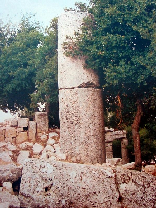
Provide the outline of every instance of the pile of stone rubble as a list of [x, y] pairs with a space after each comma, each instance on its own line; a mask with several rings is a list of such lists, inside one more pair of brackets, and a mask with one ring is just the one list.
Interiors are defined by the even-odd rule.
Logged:
[[114, 208], [123, 207], [155, 207], [156, 195], [156, 177], [154, 175], [156, 171], [156, 167], [152, 166], [145, 168], [144, 171], [152, 173], [152, 174], [142, 173], [127, 169], [133, 169], [134, 165], [133, 163], [124, 165], [121, 165], [121, 159], [107, 159], [108, 163], [91, 165], [93, 164], [82, 164], [70, 163], [66, 161], [66, 156], [61, 152], [59, 142], [59, 129], [54, 129], [48, 133], [45, 140], [45, 133], [41, 137], [40, 142], [23, 142], [19, 144], [14, 144], [9, 142], [3, 141], [0, 142], [0, 207], [5, 208], [13, 207], [18, 208], [22, 207], [24, 208], [47, 207], [51, 208], [56, 207], [89, 207], [110, 207]]

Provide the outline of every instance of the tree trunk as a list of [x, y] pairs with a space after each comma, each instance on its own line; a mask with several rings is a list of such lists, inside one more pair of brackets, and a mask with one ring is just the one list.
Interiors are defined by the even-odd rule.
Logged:
[[48, 117], [49, 115], [49, 110], [50, 104], [48, 103], [46, 103], [45, 108], [45, 112], [47, 112]]
[[137, 170], [141, 170], [142, 165], [141, 154], [140, 140], [139, 129], [142, 113], [143, 112], [142, 110], [142, 106], [140, 102], [138, 100], [137, 105], [137, 112], [132, 125], [132, 135], [134, 143], [134, 147], [135, 161], [135, 166]]

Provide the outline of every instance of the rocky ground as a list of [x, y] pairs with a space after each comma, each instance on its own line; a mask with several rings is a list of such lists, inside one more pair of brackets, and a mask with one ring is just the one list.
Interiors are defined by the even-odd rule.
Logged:
[[0, 142], [0, 208], [6, 208], [13, 207], [17, 208], [50, 207], [48, 208], [61, 207], [100, 207], [98, 208], [107, 207], [113, 208], [124, 207], [134, 208], [141, 207], [156, 207], [156, 166], [154, 165], [147, 166], [143, 169], [142, 173], [130, 170], [134, 167], [134, 163], [123, 165], [121, 165], [121, 159], [109, 159], [106, 164], [101, 165], [99, 164], [94, 165], [90, 164], [79, 164], [66, 162], [66, 156], [61, 153], [59, 143], [59, 129], [56, 129], [49, 132], [48, 135], [44, 135], [36, 143], [26, 142], [16, 145], [9, 142]]

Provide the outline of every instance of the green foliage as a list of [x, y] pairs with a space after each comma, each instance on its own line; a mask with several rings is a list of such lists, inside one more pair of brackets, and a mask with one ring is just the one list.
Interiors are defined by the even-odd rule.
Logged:
[[57, 18], [56, 18], [51, 21], [50, 27], [46, 29], [46, 34], [36, 52], [36, 60], [37, 60], [36, 64], [37, 70], [35, 82], [35, 92], [31, 94], [32, 104], [30, 105], [34, 105], [38, 103], [46, 103], [46, 109], [44, 110], [47, 110], [49, 114], [50, 122], [52, 124], [58, 125], [59, 121], [58, 120], [58, 80], [58, 69], [57, 48], [58, 37], [57, 24]]
[[80, 2], [76, 2], [75, 4], [75, 8], [65, 8], [65, 11], [70, 11], [83, 12], [87, 12], [88, 10], [88, 6], [84, 3]]
[[[86, 19], [82, 28], [82, 34], [77, 34], [77, 40], [76, 44], [74, 43], [73, 47], [67, 47], [66, 50], [67, 54], [85, 56], [87, 66], [99, 71], [102, 80], [102, 84], [106, 91], [110, 86], [114, 89], [113, 92], [117, 95], [120, 91], [120, 94], [125, 95], [133, 94], [135, 97], [143, 98], [148, 89], [152, 90], [155, 83], [155, 59], [153, 54], [155, 54], [155, 34], [156, 22], [155, 23], [156, 10], [155, 12], [156, 4], [151, 1], [143, 1], [141, 0], [136, 2], [121, 0], [123, 1], [111, 0], [106, 1], [99, 0], [95, 1], [92, 1], [93, 5], [89, 11], [93, 14]], [[153, 58], [148, 61], [152, 56]], [[71, 40], [71, 46], [73, 43]]]
[[[139, 0], [135, 1], [131, 0], [91, 0], [88, 10], [89, 14], [84, 20], [82, 28], [82, 33], [76, 33], [74, 38], [68, 37], [67, 41], [64, 45], [65, 52], [67, 56], [77, 56], [86, 58], [86, 67], [93, 69], [99, 73], [100, 83], [103, 88], [105, 112], [112, 112], [116, 114], [116, 118], [112, 117], [114, 127], [123, 129], [123, 128], [132, 124], [135, 118], [137, 106], [136, 103], [139, 101], [142, 105], [146, 118], [150, 118], [146, 113], [148, 108], [153, 108], [154, 110], [156, 105], [155, 100], [156, 74], [156, 3], [152, 0]], [[119, 106], [118, 97], [121, 102]], [[145, 121], [144, 125], [149, 122]], [[145, 144], [143, 148], [145, 149]]]
[[23, 17], [20, 24], [17, 28], [12, 25], [6, 25], [0, 28], [1, 31], [0, 36], [1, 43], [0, 52], [0, 74], [1, 78], [0, 87], [0, 108], [4, 110], [9, 109], [13, 112], [15, 111], [24, 110], [25, 116], [32, 118], [34, 113], [34, 112], [38, 110], [38, 103], [46, 103], [46, 109], [48, 112], [50, 120], [50, 124], [59, 125], [58, 106], [58, 96], [57, 73], [58, 69], [57, 56], [57, 20], [56, 18], [52, 20], [50, 26], [46, 30], [44, 34], [39, 24], [35, 22], [31, 22], [31, 17]]
[[119, 1], [115, 0], [94, 0], [96, 1], [91, 1], [92, 5], [89, 10], [90, 14], [84, 21], [82, 29], [82, 34], [76, 33], [76, 41], [70, 38], [68, 42], [66, 42], [64, 47], [67, 55], [74, 56], [82, 56], [86, 57], [86, 67], [91, 68], [99, 72], [101, 84], [104, 89], [104, 96], [108, 99], [114, 99], [118, 95], [120, 96], [124, 106], [131, 106], [131, 102], [135, 104], [138, 99], [142, 100], [142, 103], [151, 96], [153, 96], [154, 87], [156, 86], [156, 61], [155, 57], [156, 45], [156, 4], [151, 0], [128, 1], [124, 0]]
[[18, 30], [11, 31], [10, 28], [5, 32], [4, 28], [0, 28], [3, 32], [3, 46], [1, 49], [0, 64], [1, 62], [0, 69], [0, 75], [1, 79], [0, 90], [1, 91], [0, 98], [0, 105], [1, 109], [9, 109], [12, 111], [18, 110], [19, 108], [23, 109], [24, 107], [28, 107], [30, 103], [30, 93], [34, 92], [35, 86], [36, 67], [35, 62], [36, 58], [35, 56], [38, 45], [43, 38], [43, 34], [39, 30], [38, 26], [30, 23], [28, 18], [23, 18], [19, 26]]

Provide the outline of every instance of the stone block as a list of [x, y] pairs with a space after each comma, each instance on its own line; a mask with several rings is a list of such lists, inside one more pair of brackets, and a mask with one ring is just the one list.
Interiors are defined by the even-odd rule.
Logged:
[[59, 102], [60, 132], [60, 145], [62, 153], [66, 154], [68, 161], [82, 163], [92, 163], [94, 164], [99, 163], [103, 163], [105, 160], [105, 147], [104, 134], [103, 105], [101, 91], [100, 89], [84, 88], [76, 88], [72, 89], [65, 89], [60, 90], [59, 98]]
[[28, 141], [28, 133], [26, 132], [19, 132], [18, 136], [16, 138], [16, 144], [20, 144], [24, 142]]
[[37, 124], [37, 134], [40, 133], [46, 133], [48, 130], [48, 117], [46, 112], [36, 112], [35, 115], [35, 120]]
[[5, 139], [4, 134], [4, 129], [3, 128], [5, 127], [0, 127], [0, 142], [4, 142], [4, 137]]
[[115, 179], [115, 174], [112, 169], [101, 166], [78, 164], [74, 163], [62, 162], [51, 160], [46, 161], [44, 160], [29, 159], [25, 164], [23, 168], [23, 172], [20, 188], [20, 194], [19, 198], [21, 202], [21, 207], [46, 207], [49, 205], [56, 208], [65, 207], [71, 207], [75, 208], [86, 207], [90, 208], [97, 207], [104, 208], [109, 207], [114, 208], [121, 207], [119, 201], [118, 203], [119, 194], [117, 190]]
[[27, 128], [28, 126], [29, 119], [27, 118], [18, 118], [18, 127], [23, 128]]
[[121, 151], [122, 159], [122, 163], [125, 164], [129, 162], [128, 153], [128, 148], [127, 150], [128, 143], [128, 139], [126, 138], [122, 138], [121, 141]]
[[15, 127], [6, 127], [5, 132], [5, 141], [8, 142], [15, 143], [15, 139], [17, 135], [17, 132]]
[[49, 135], [49, 139], [55, 138], [60, 136], [55, 132], [50, 132]]
[[33, 145], [34, 144], [29, 142], [26, 142], [22, 143], [19, 145], [20, 149], [24, 150], [31, 149], [32, 149]]
[[41, 145], [37, 143], [36, 142], [33, 146], [33, 154], [37, 154], [38, 155], [43, 151], [44, 147]]
[[4, 192], [1, 192], [0, 197], [0, 208], [9, 208], [13, 207], [16, 208], [20, 208], [20, 202], [18, 198], [18, 196], [13, 195], [6, 191], [2, 191]]
[[49, 138], [47, 142], [47, 145], [54, 145], [56, 142], [56, 140]]
[[18, 136], [19, 132], [23, 132], [23, 128], [22, 127], [18, 127], [17, 130], [17, 134]]
[[29, 141], [34, 142], [36, 141], [36, 122], [34, 121], [29, 121], [28, 133]]
[[156, 176], [156, 165], [146, 165], [144, 169], [145, 172], [153, 175]]
[[44, 143], [46, 143], [48, 139], [47, 135], [45, 134], [43, 134], [40, 138], [40, 140]]
[[11, 121], [10, 126], [13, 127], [17, 127], [18, 125], [18, 119], [16, 118], [15, 118], [11, 119]]
[[25, 160], [29, 158], [30, 154], [29, 151], [25, 151], [23, 150], [21, 151], [20, 152], [20, 153], [17, 158], [17, 163], [22, 165], [23, 163], [24, 165]]
[[4, 162], [8, 163], [12, 162], [12, 157], [11, 159], [12, 155], [12, 151], [10, 151], [7, 149], [2, 150], [4, 149], [0, 149], [0, 160], [4, 161]]
[[8, 163], [10, 162], [6, 162], [2, 160], [0, 160], [0, 183], [2, 183], [7, 181], [14, 182], [18, 180], [22, 175], [22, 166], [18, 166], [14, 163], [12, 162]]
[[3, 192], [4, 190], [9, 192], [9, 193], [13, 194], [12, 183], [10, 182], [3, 182]]
[[87, 16], [87, 13], [83, 13], [79, 12], [78, 13], [74, 12], [66, 12], [59, 17], [58, 24], [58, 75], [58, 81], [59, 89], [66, 88], [70, 88], [82, 86], [84, 84], [89, 83], [95, 86], [99, 86], [99, 82], [98, 75], [91, 69], [84, 69], [85, 59], [73, 58], [65, 56], [63, 46], [63, 42], [67, 41], [66, 37], [68, 36], [73, 37], [76, 31], [79, 31], [83, 21], [83, 18]]
[[49, 205], [56, 208], [65, 207], [72, 207], [76, 208], [83, 207], [94, 208], [92, 207], [103, 208], [119, 208], [123, 207], [132, 208], [140, 208], [155, 207], [156, 195], [156, 188], [155, 184], [156, 180], [154, 176], [136, 171], [127, 170], [121, 166], [115, 167], [107, 164], [101, 165], [91, 165], [62, 162], [51, 160], [46, 161], [44, 160], [28, 159], [23, 167], [23, 172], [20, 188], [20, 193], [19, 198], [21, 202], [21, 207], [46, 207]]
[[135, 208], [140, 208], [155, 207], [156, 197], [156, 180], [155, 176], [150, 175], [145, 173], [141, 173], [138, 171], [127, 170], [121, 166], [117, 166], [116, 169], [116, 179], [120, 194], [122, 197], [122, 207]]

